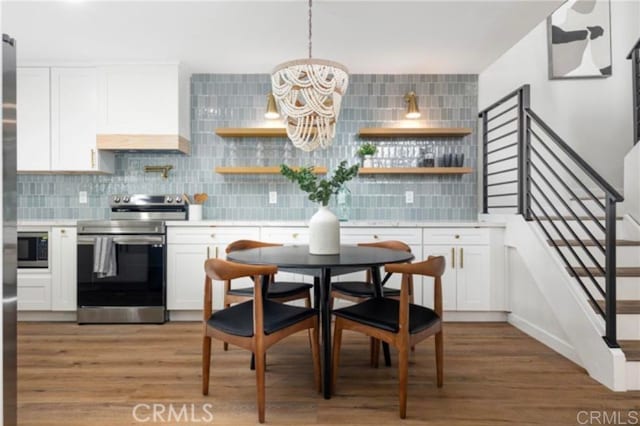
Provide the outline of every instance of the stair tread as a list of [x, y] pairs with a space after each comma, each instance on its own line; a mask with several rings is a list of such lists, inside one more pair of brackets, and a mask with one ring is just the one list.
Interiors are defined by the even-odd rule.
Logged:
[[625, 354], [627, 361], [640, 361], [640, 340], [621, 340], [617, 342], [620, 344], [621, 348]]
[[[616, 277], [640, 277], [640, 267], [617, 267], [616, 270]], [[587, 271], [591, 273], [594, 277], [602, 277], [604, 276], [598, 268], [592, 267], [586, 269], [578, 266], [573, 267], [579, 277], [583, 277], [588, 276]], [[567, 271], [573, 276], [573, 272], [570, 267], [566, 267]]]
[[[640, 241], [639, 241], [621, 239], [616, 241], [616, 246], [620, 247], [625, 246], [640, 246]], [[586, 246], [595, 246], [595, 242], [590, 239], [585, 239], [582, 243]], [[567, 240], [568, 244], [572, 246], [580, 246], [578, 240]], [[557, 246], [567, 246], [567, 244], [562, 240], [553, 240]], [[599, 240], [599, 243], [604, 246], [606, 242], [603, 240]], [[552, 241], [548, 239], [548, 244], [552, 246]]]
[[[616, 310], [618, 315], [629, 315], [640, 314], [640, 300], [618, 300], [616, 303]], [[602, 300], [598, 300], [597, 302], [600, 307], [605, 311], [605, 302]]]

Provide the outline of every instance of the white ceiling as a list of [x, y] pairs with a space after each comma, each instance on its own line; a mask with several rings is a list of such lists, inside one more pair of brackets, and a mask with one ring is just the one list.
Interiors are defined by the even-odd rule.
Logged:
[[[18, 63], [23, 65], [31, 63], [183, 62], [190, 72], [235, 73], [268, 73], [279, 62], [307, 56], [307, 1], [169, 1], [88, 1], [14, 2], [4, 0], [2, 8], [2, 30], [18, 40]], [[313, 8], [313, 56], [342, 62], [354, 73], [479, 73], [553, 11], [563, 0], [465, 1], [348, 1], [315, 0]]]

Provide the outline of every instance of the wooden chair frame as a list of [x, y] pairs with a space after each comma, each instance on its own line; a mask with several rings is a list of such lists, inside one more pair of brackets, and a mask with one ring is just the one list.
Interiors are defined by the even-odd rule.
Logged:
[[[417, 263], [393, 264], [385, 265], [385, 271], [403, 274], [399, 305], [398, 332], [393, 332], [360, 323], [340, 316], [336, 316], [334, 336], [332, 370], [332, 384], [334, 393], [337, 380], [340, 351], [343, 330], [351, 330], [365, 334], [373, 338], [387, 343], [398, 350], [399, 394], [399, 410], [400, 418], [406, 418], [408, 375], [408, 360], [409, 348], [435, 334], [437, 382], [438, 387], [443, 387], [443, 345], [442, 314], [442, 289], [441, 278], [445, 268], [445, 261], [443, 257], [430, 257], [425, 261]], [[434, 311], [441, 318], [428, 328], [414, 334], [409, 334], [409, 290], [411, 278], [415, 274], [434, 277]]]
[[[263, 423], [265, 419], [265, 355], [268, 349], [276, 343], [286, 337], [299, 331], [307, 329], [311, 330], [311, 347], [314, 370], [314, 378], [318, 393], [321, 391], [320, 370], [320, 359], [318, 337], [318, 315], [311, 317], [269, 335], [264, 333], [264, 311], [262, 286], [264, 276], [269, 277], [277, 272], [277, 266], [267, 266], [242, 265], [217, 259], [210, 259], [205, 262], [204, 301], [203, 330], [202, 381], [202, 395], [208, 395], [209, 391], [211, 355], [211, 342], [213, 338], [238, 346], [255, 354], [256, 367], [257, 402], [259, 422]], [[227, 333], [209, 326], [207, 322], [212, 315], [212, 281], [225, 281], [246, 276], [252, 276], [254, 285], [253, 310], [253, 336], [245, 337]]]

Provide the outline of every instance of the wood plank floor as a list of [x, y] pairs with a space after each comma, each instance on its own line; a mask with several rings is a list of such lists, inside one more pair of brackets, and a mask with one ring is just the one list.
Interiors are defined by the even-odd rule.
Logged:
[[[506, 323], [445, 323], [445, 385], [441, 390], [435, 387], [435, 366], [432, 339], [419, 346], [411, 356], [407, 420], [398, 419], [396, 368], [371, 369], [368, 365], [368, 348], [366, 338], [345, 331], [337, 393], [331, 400], [325, 400], [313, 390], [312, 365], [306, 334], [301, 333], [279, 343], [268, 354], [266, 419], [268, 424], [323, 425], [369, 424], [488, 425], [574, 425], [580, 410], [605, 410], [624, 413], [640, 409], [640, 392], [614, 393], [593, 381], [583, 370]], [[210, 396], [200, 393], [201, 327], [199, 323], [169, 323], [162, 325], [79, 325], [66, 323], [20, 323], [18, 330], [18, 416], [20, 425], [71, 425], [196, 424], [207, 416], [204, 404], [211, 404], [212, 424], [245, 425], [258, 423], [255, 405], [255, 376], [248, 366], [248, 353], [235, 348], [223, 353], [221, 343], [214, 341]], [[164, 417], [151, 418], [153, 403], [167, 408], [170, 403], [179, 412], [185, 405], [190, 417], [180, 417], [182, 421], [160, 422]], [[136, 422], [132, 412], [136, 404], [148, 404], [137, 409], [138, 418], [147, 422]]]

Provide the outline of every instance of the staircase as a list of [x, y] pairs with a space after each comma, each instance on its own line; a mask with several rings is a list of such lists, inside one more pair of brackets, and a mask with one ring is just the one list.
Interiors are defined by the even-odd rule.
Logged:
[[[516, 227], [522, 237], [521, 244], [515, 244], [534, 278], [548, 281], [539, 283], [539, 289], [551, 298], [549, 304], [571, 339], [585, 368], [600, 381], [617, 390], [640, 389], [640, 225], [629, 216], [617, 215], [617, 208], [624, 198], [585, 161], [530, 108], [530, 87], [526, 84], [480, 112], [483, 155], [483, 214], [518, 215], [526, 221]], [[574, 287], [577, 291], [558, 293], [549, 282], [550, 278], [559, 282], [553, 284]], [[581, 345], [576, 339], [588, 339], [584, 333], [598, 333], [602, 337]], [[554, 263], [526, 257], [535, 256], [553, 259]], [[620, 362], [620, 349], [624, 354], [624, 362]], [[540, 274], [542, 268], [554, 269], [550, 271]], [[540, 256], [542, 248], [548, 255]], [[569, 317], [563, 310], [573, 312]], [[540, 244], [534, 251], [533, 243]], [[611, 363], [604, 369], [602, 363]]]

